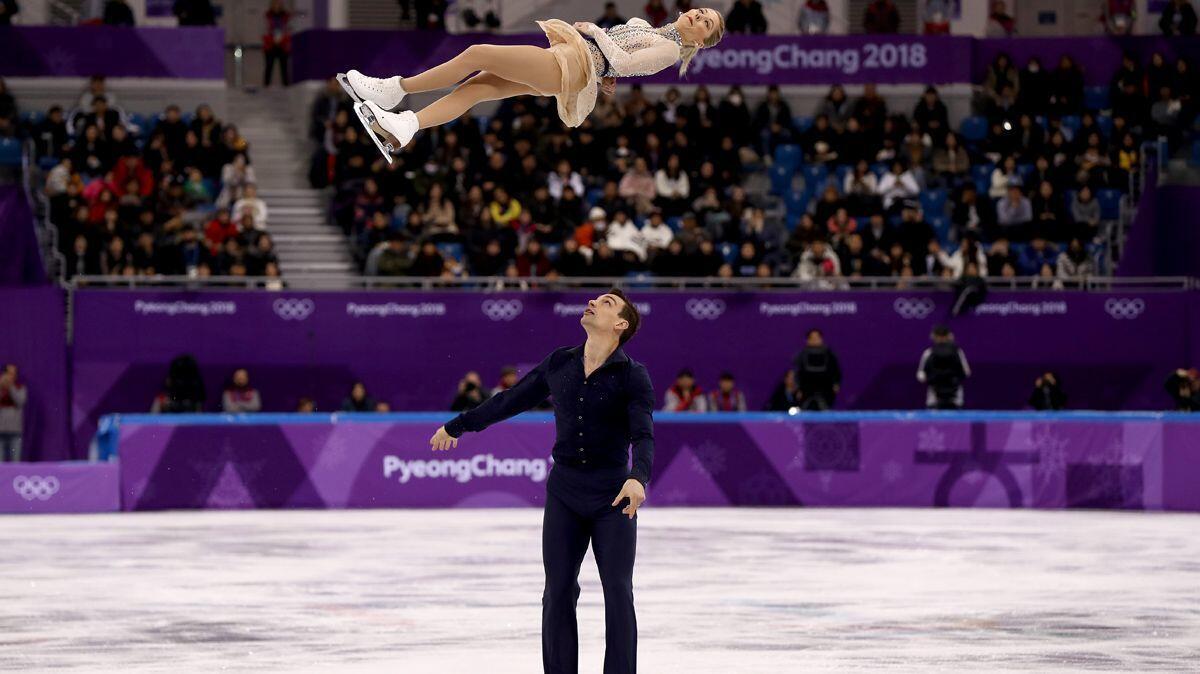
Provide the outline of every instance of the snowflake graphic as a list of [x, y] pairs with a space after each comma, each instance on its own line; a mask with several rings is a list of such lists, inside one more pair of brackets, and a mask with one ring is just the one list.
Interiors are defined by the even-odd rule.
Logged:
[[1034, 485], [1034, 494], [1056, 494], [1063, 485], [1066, 472], [1066, 450], [1070, 442], [1068, 437], [1057, 435], [1049, 424], [1035, 427], [1028, 441], [1029, 447], [1038, 453], [1039, 458], [1033, 469]]
[[983, 473], [977, 471], [973, 471], [965, 474], [962, 478], [963, 481], [971, 485], [978, 485], [982, 481], [984, 477]]
[[773, 475], [765, 473], [760, 473], [742, 482], [738, 489], [739, 503], [745, 505], [779, 505], [787, 503], [788, 495], [783, 484]]
[[691, 448], [693, 453], [692, 468], [697, 473], [715, 476], [719, 475], [725, 471], [727, 466], [727, 450], [707, 439], [699, 447]]
[[48, 69], [52, 72], [60, 74], [77, 74], [76, 61], [74, 54], [67, 50], [60, 48], [53, 48], [46, 53], [45, 59]]
[[918, 436], [917, 447], [917, 451], [943, 451], [946, 449], [945, 434], [936, 428], [931, 426], [919, 432]]

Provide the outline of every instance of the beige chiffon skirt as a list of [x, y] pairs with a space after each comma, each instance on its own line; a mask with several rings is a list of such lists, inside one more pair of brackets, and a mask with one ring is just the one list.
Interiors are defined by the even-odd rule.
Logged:
[[561, 92], [552, 95], [556, 98], [558, 114], [565, 125], [572, 128], [580, 126], [593, 109], [596, 103], [599, 83], [584, 39], [572, 25], [556, 18], [537, 22], [538, 26], [545, 32], [550, 44], [549, 50], [558, 63], [562, 74]]

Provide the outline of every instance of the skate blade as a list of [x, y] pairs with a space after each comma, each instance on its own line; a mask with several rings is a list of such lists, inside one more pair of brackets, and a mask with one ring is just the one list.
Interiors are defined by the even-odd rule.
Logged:
[[348, 80], [348, 76], [344, 73], [338, 73], [336, 77], [337, 80], [346, 93], [354, 100], [358, 103], [362, 103], [363, 99], [358, 95]]
[[374, 114], [365, 103], [360, 103], [353, 106], [358, 117], [364, 128], [388, 163], [393, 163], [392, 153], [395, 149], [392, 143], [383, 139], [372, 127], [379, 123]]

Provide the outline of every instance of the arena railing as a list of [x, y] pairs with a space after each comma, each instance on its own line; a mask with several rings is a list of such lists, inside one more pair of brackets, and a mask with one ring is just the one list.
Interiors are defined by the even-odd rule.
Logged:
[[34, 188], [34, 184], [44, 187], [45, 177], [34, 160], [36, 153], [32, 139], [26, 139], [22, 146], [22, 183], [27, 201], [34, 209], [34, 223], [47, 277], [53, 281], [61, 281], [66, 267], [66, 258], [61, 252], [58, 228], [49, 221], [49, 204], [43, 188]]
[[[479, 277], [455, 278], [429, 277], [345, 277], [289, 275], [285, 279], [258, 277], [218, 277], [158, 276], [148, 277], [76, 276], [66, 286], [72, 290], [90, 288], [130, 289], [233, 290], [378, 290], [557, 291], [581, 288], [600, 288], [617, 287], [666, 291], [725, 290], [796, 292], [801, 291], [953, 291], [958, 287], [955, 281], [928, 278], [898, 279], [891, 277], [803, 280], [786, 277], [724, 279], [712, 277], [574, 277], [553, 279], [539, 278]], [[1036, 277], [995, 278], [986, 280], [991, 290], [1036, 291], [1071, 290], [1096, 291], [1175, 291], [1200, 289], [1200, 280], [1188, 277], [1127, 277], [1091, 276], [1076, 280], [1047, 279]]]

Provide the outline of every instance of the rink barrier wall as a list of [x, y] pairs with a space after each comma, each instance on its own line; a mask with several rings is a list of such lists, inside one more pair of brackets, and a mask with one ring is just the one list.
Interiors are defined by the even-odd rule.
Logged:
[[[1031, 56], [1039, 56], [1046, 71], [1056, 67], [1061, 56], [1068, 53], [1081, 66], [1088, 85], [1105, 85], [1121, 63], [1121, 54], [1128, 49], [1146, 63], [1151, 53], [1160, 51], [1169, 59], [1200, 56], [1200, 44], [1195, 40], [1147, 36], [1115, 39], [1107, 37], [977, 39], [957, 36], [879, 35], [806, 36], [794, 35], [728, 35], [717, 46], [700, 51], [689, 66], [688, 81], [695, 84], [724, 85], [940, 84], [981, 82], [996, 53], [1009, 52], [1022, 68]], [[321, 80], [353, 68], [369, 73], [420, 72], [452, 58], [474, 43], [547, 45], [544, 35], [534, 33], [507, 35], [449, 34], [425, 31], [317, 30], [299, 32], [294, 38], [293, 71], [295, 81]], [[658, 74], [636, 79], [647, 84], [679, 83], [676, 69], [669, 68]]]
[[0, 463], [0, 514], [98, 513], [119, 511], [119, 466], [114, 463], [64, 462], [35, 462], [31, 463]]
[[[691, 368], [704, 391], [715, 386], [721, 371], [733, 373], [751, 411], [764, 409], [811, 328], [819, 328], [839, 358], [844, 375], [836, 410], [918, 409], [924, 407], [925, 389], [916, 379], [917, 364], [934, 325], [948, 323], [967, 356], [974, 376], [966, 384], [966, 408], [1012, 410], [1024, 408], [1036, 378], [1048, 369], [1056, 372], [1068, 396], [1068, 409], [1167, 409], [1173, 403], [1163, 387], [1167, 373], [1200, 360], [1194, 324], [1200, 315], [1200, 293], [1183, 291], [992, 291], [973, 315], [951, 318], [952, 293], [925, 291], [820, 292], [656, 291], [631, 291], [644, 319], [638, 334], [625, 348], [630, 357], [647, 365], [659, 404], [681, 368]], [[353, 381], [363, 380], [371, 396], [398, 411], [448, 410], [459, 380], [473, 369], [490, 388], [506, 364], [524, 374], [557, 347], [582, 343], [579, 315], [598, 291], [552, 292], [271, 292], [84, 289], [73, 292], [72, 397], [73, 458], [85, 458], [100, 417], [113, 412], [147, 412], [161, 387], [170, 360], [187, 351], [197, 359], [207, 391], [206, 412], [219, 412], [222, 387], [235, 368], [247, 367], [267, 412], [292, 412], [301, 396], [312, 397], [319, 412], [338, 410]]]
[[[655, 468], [648, 492], [651, 506], [968, 507], [1063, 508], [1200, 511], [1200, 417], [1173, 413], [1023, 413], [838, 412], [826, 414], [742, 413], [703, 415], [655, 412]], [[451, 413], [295, 415], [126, 415], [105, 419], [109, 457], [119, 465], [122, 509], [526, 507], [542, 505], [555, 431], [552, 413], [530, 412], [461, 439], [453, 451], [432, 454], [427, 440]]]
[[225, 80], [225, 46], [224, 29], [215, 27], [176, 27], [172, 28], [97, 26], [76, 27], [54, 26], [0, 27], [0, 77], [89, 77], [96, 74], [119, 77]]

